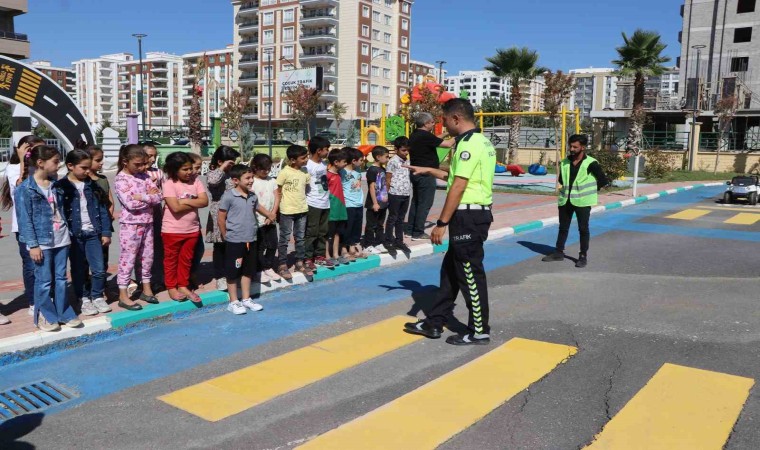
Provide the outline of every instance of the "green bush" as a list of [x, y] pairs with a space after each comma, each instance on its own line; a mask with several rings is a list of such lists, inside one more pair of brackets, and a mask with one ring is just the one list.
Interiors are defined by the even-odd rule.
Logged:
[[598, 150], [589, 152], [589, 155], [598, 161], [608, 180], [612, 182], [623, 177], [626, 173], [627, 165], [625, 160], [616, 152], [610, 152], [612, 151], [601, 149], [603, 150]]
[[643, 172], [644, 177], [647, 179], [659, 179], [664, 178], [673, 171], [673, 155], [664, 152], [656, 148], [645, 152], [645, 166]]

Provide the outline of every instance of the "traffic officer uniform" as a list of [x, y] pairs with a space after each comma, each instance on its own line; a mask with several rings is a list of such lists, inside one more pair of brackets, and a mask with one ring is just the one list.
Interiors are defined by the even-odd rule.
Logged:
[[[496, 154], [492, 143], [476, 128], [457, 137], [451, 161], [448, 183], [449, 190], [456, 176], [466, 178], [468, 182], [459, 206], [449, 221], [449, 248], [445, 255], [441, 269], [440, 288], [436, 303], [426, 312], [427, 320], [407, 325], [406, 331], [438, 338], [443, 327], [452, 315], [457, 294], [461, 292], [464, 297], [469, 313], [468, 327], [470, 332], [463, 336], [452, 336], [447, 339], [448, 343], [460, 345], [489, 343], [489, 310], [486, 274], [483, 263], [484, 247], [493, 218], [491, 207], [493, 200], [493, 184], [496, 161]], [[439, 222], [439, 226], [447, 225]]]

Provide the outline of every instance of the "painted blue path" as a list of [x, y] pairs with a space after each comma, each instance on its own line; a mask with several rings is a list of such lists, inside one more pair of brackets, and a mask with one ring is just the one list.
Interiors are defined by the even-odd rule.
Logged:
[[[433, 255], [408, 264], [342, 277], [333, 281], [324, 281], [266, 295], [262, 299], [265, 311], [235, 317], [221, 307], [196, 312], [181, 319], [160, 323], [153, 327], [134, 330], [123, 335], [111, 335], [105, 339], [71, 349], [63, 350], [0, 368], [0, 390], [45, 378], [49, 378], [82, 394], [78, 399], [47, 411], [51, 414], [116, 392], [180, 372], [314, 327], [329, 324], [354, 314], [411, 297], [411, 286], [433, 287], [438, 284], [441, 255]], [[594, 235], [621, 229], [636, 231], [651, 226], [636, 223], [639, 219], [674, 209], [709, 198], [717, 198], [724, 190], [720, 187], [688, 191], [641, 205], [593, 216], [591, 226]], [[517, 243], [524, 240], [553, 247], [556, 236], [556, 226], [488, 243], [486, 251], [486, 268], [490, 271], [513, 265], [540, 255]], [[577, 232], [573, 227], [568, 244], [577, 243]], [[399, 308], [398, 314], [407, 312], [412, 302]], [[720, 230], [723, 236], [731, 236], [731, 231]], [[682, 231], [686, 236], [691, 231], [682, 227]]]

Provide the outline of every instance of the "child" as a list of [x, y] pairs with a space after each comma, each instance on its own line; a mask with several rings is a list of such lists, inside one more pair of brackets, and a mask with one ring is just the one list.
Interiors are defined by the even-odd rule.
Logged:
[[[261, 272], [261, 282], [280, 281], [281, 277], [274, 270], [277, 264], [276, 255], [278, 244], [277, 226], [275, 221], [262, 214], [257, 214], [258, 229], [257, 233], [258, 253]], [[254, 175], [253, 190], [257, 197], [260, 205], [270, 213], [272, 217], [276, 218], [280, 203], [281, 195], [276, 181], [269, 176], [273, 160], [267, 154], [258, 154], [253, 157], [251, 164]]]
[[283, 168], [277, 178], [277, 183], [281, 192], [280, 215], [280, 226], [278, 250], [279, 264], [278, 274], [286, 280], [291, 280], [292, 276], [288, 269], [287, 261], [288, 251], [288, 245], [292, 235], [294, 237], [296, 262], [295, 269], [303, 272], [306, 277], [314, 276], [312, 270], [304, 264], [305, 253], [304, 238], [307, 219], [308, 206], [306, 196], [306, 191], [310, 178], [309, 174], [302, 170], [308, 159], [307, 150], [304, 146], [292, 145], [285, 151], [289, 164]]
[[367, 210], [366, 214], [365, 243], [367, 252], [371, 254], [376, 254], [387, 253], [387, 249], [383, 246], [383, 227], [388, 205], [388, 197], [386, 185], [386, 172], [383, 166], [388, 162], [388, 148], [381, 146], [376, 146], [372, 151], [374, 162], [367, 172], [367, 176], [368, 193], [365, 204]]
[[[72, 285], [75, 295], [81, 302], [81, 314], [91, 316], [112, 311], [104, 298], [106, 276], [103, 258], [103, 248], [107, 248], [111, 242], [111, 220], [108, 211], [108, 199], [106, 194], [90, 177], [92, 162], [91, 155], [86, 150], [76, 149], [67, 153], [65, 162], [69, 171], [66, 177], [56, 182], [55, 187], [59, 189], [63, 196], [63, 209], [72, 238], [70, 250]], [[87, 276], [91, 270], [91, 276], [88, 283]]]
[[208, 192], [210, 196], [209, 211], [206, 228], [206, 237], [205, 242], [213, 244], [213, 269], [217, 290], [227, 290], [227, 285], [225, 277], [225, 244], [220, 233], [217, 220], [219, 202], [226, 191], [235, 187], [228, 175], [229, 170], [240, 156], [239, 152], [228, 146], [223, 145], [217, 148], [211, 159], [208, 174], [206, 175]]
[[348, 259], [341, 255], [340, 239], [340, 235], [345, 233], [348, 217], [346, 203], [344, 196], [342, 180], [340, 173], [347, 165], [349, 157], [347, 152], [342, 149], [335, 149], [330, 151], [328, 158], [329, 165], [328, 166], [327, 177], [330, 205], [328, 231], [328, 243], [326, 251], [326, 258], [332, 262], [333, 266], [350, 263]]
[[189, 298], [195, 303], [200, 303], [201, 299], [196, 293], [189, 289], [190, 273], [197, 242], [200, 238], [200, 221], [198, 209], [208, 206], [208, 198], [201, 181], [192, 176], [193, 159], [186, 152], [174, 152], [167, 156], [164, 167], [167, 178], [163, 184], [163, 196], [165, 203], [162, 222], [162, 238], [164, 245], [164, 278], [170, 299], [181, 302]]
[[327, 156], [330, 149], [330, 143], [325, 137], [315, 136], [309, 142], [308, 147], [310, 155], [306, 168], [310, 178], [310, 182], [307, 197], [308, 210], [305, 243], [306, 266], [312, 271], [316, 269], [316, 265], [323, 265], [327, 267], [332, 267], [324, 256], [326, 247], [326, 239], [328, 232], [328, 223], [330, 204], [327, 185], [326, 166], [323, 161]]
[[410, 249], [404, 242], [403, 237], [404, 219], [408, 211], [412, 189], [409, 170], [406, 166], [409, 152], [409, 139], [401, 135], [393, 142], [396, 149], [396, 154], [389, 162], [386, 169], [389, 198], [388, 215], [385, 231], [385, 249], [398, 249], [405, 253], [410, 253]]
[[[109, 231], [114, 232], [113, 224], [115, 204], [113, 198], [109, 182], [106, 176], [100, 173], [103, 167], [104, 153], [100, 147], [91, 144], [84, 149], [90, 153], [92, 158], [90, 172], [89, 176], [105, 195], [108, 201], [107, 206], [110, 220], [108, 224]], [[102, 247], [103, 253], [104, 271], [108, 277], [109, 253], [110, 245]]]
[[[205, 252], [205, 247], [203, 238], [201, 237], [197, 240], [190, 272], [190, 288], [194, 290], [201, 287], [196, 277], [196, 274], [199, 268]], [[192, 178], [193, 182], [200, 179], [203, 161], [200, 155], [191, 152], [186, 154], [192, 159]], [[199, 227], [199, 232], [202, 236], [202, 228]]]
[[[42, 145], [31, 149], [29, 157], [24, 163], [30, 168], [34, 168], [34, 174], [26, 178], [17, 188], [14, 194], [19, 230], [19, 240], [27, 246], [35, 268], [34, 303], [34, 323], [42, 331], [60, 331], [59, 322], [69, 327], [80, 327], [82, 324], [68, 301], [66, 289], [67, 279], [66, 271], [69, 248], [71, 242], [68, 228], [62, 211], [63, 197], [61, 191], [55, 188], [51, 179], [56, 177], [60, 162], [60, 155], [55, 148]], [[54, 299], [51, 301], [51, 286]]]
[[[264, 308], [250, 298], [251, 278], [257, 273], [257, 260], [258, 256], [256, 239], [257, 225], [255, 211], [263, 214], [274, 220], [273, 216], [258, 204], [256, 195], [252, 192], [253, 182], [253, 175], [250, 167], [238, 163], [230, 169], [229, 175], [234, 185], [233, 189], [225, 192], [219, 204], [219, 215], [218, 222], [221, 235], [225, 241], [226, 251], [226, 275], [230, 303], [227, 309], [235, 315], [246, 314], [246, 307], [252, 311], [259, 311]], [[243, 300], [239, 301], [237, 288], [239, 282]]]
[[35, 281], [34, 277], [35, 265], [29, 255], [29, 251], [26, 245], [20, 241], [16, 207], [14, 198], [15, 190], [27, 177], [29, 173], [29, 169], [27, 165], [29, 154], [34, 147], [46, 144], [45, 140], [33, 135], [28, 135], [19, 139], [16, 151], [12, 154], [6, 169], [6, 179], [0, 194], [0, 202], [3, 210], [12, 210], [12, 231], [15, 235], [19, 253], [22, 263], [22, 272], [25, 298], [29, 305], [29, 315], [34, 316], [34, 289]]
[[141, 146], [133, 144], [122, 147], [119, 157], [118, 170], [114, 183], [117, 198], [122, 207], [119, 219], [120, 228], [119, 237], [120, 251], [117, 281], [119, 288], [119, 307], [130, 310], [139, 310], [143, 308], [131, 300], [127, 290], [137, 261], [141, 263], [141, 279], [143, 290], [138, 299], [157, 305], [157, 300], [153, 293], [150, 282], [154, 256], [153, 215], [153, 207], [161, 203], [161, 197], [159, 189], [146, 173], [148, 158], [146, 153]]
[[349, 162], [345, 168], [340, 171], [342, 177], [343, 189], [348, 217], [346, 231], [342, 240], [344, 248], [346, 249], [345, 254], [350, 261], [354, 261], [358, 258], [367, 258], [368, 255], [362, 251], [360, 243], [362, 231], [363, 213], [363, 193], [361, 183], [361, 174], [360, 169], [364, 159], [363, 153], [357, 149], [349, 147], [342, 149], [348, 153]]
[[[148, 157], [147, 164], [146, 173], [159, 190], [162, 190], [165, 177], [164, 173], [157, 167], [156, 163], [158, 156], [158, 151], [154, 144], [145, 142], [142, 146]], [[163, 261], [164, 256], [163, 252], [164, 248], [162, 240], [161, 231], [163, 209], [161, 203], [153, 206], [154, 261]], [[164, 273], [159, 264], [154, 264], [152, 271], [152, 281], [154, 286], [159, 286], [164, 277]], [[137, 266], [141, 266], [139, 260]]]

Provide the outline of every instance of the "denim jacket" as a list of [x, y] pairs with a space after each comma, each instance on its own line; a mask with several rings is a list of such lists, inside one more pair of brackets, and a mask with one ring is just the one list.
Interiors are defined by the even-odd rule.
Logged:
[[[63, 202], [62, 204], [63, 214], [66, 219], [67, 225], [72, 235], [77, 236], [82, 230], [80, 194], [76, 186], [66, 176], [55, 183], [55, 188], [61, 192], [63, 196]], [[96, 194], [96, 190], [103, 190], [88, 178], [84, 183], [84, 193], [87, 203], [87, 207], [90, 220], [96, 234], [106, 237], [111, 237], [112, 234], [110, 226], [111, 222], [107, 206], [101, 202]]]
[[[19, 232], [19, 241], [31, 248], [37, 247], [41, 245], [50, 246], [54, 244], [53, 220], [53, 213], [45, 195], [31, 175], [15, 189], [14, 196]], [[63, 196], [61, 191], [53, 184], [52, 191], [56, 197], [56, 201], [62, 215]]]

